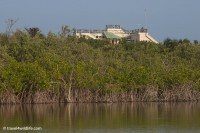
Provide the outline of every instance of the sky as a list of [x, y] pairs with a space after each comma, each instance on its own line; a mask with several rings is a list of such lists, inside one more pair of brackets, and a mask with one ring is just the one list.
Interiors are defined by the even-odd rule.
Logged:
[[39, 27], [44, 34], [48, 33], [49, 31], [54, 32], [59, 32], [62, 25], [67, 25], [73, 28], [100, 29], [105, 29], [105, 25], [112, 24], [121, 25], [124, 29], [131, 30], [143, 27], [147, 27], [150, 34], [156, 39], [161, 42], [168, 37], [174, 39], [182, 39], [187, 38], [191, 40], [200, 40], [200, 0], [0, 0], [0, 32], [5, 32], [6, 28], [6, 21], [9, 19], [17, 20], [13, 28], [15, 31], [16, 27], [18, 29], [24, 30], [24, 27], [28, 28], [33, 27]]

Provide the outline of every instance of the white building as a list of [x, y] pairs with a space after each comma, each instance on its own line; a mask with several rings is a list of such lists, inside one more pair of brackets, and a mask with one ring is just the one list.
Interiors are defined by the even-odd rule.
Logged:
[[87, 39], [108, 39], [112, 42], [110, 43], [119, 43], [119, 41], [123, 38], [129, 38], [131, 42], [145, 41], [149, 42], [158, 43], [153, 37], [148, 34], [147, 29], [141, 28], [142, 29], [130, 30], [132, 31], [123, 29], [120, 25], [106, 25], [106, 26], [105, 30], [96, 30], [80, 29], [76, 29], [75, 31], [75, 35], [80, 38], [81, 37], [83, 37]]

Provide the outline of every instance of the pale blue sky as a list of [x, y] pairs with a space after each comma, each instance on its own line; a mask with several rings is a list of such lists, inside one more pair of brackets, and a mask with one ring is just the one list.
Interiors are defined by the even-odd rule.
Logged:
[[151, 35], [158, 40], [162, 41], [167, 37], [179, 39], [187, 38], [193, 41], [195, 39], [200, 41], [200, 0], [0, 0], [0, 32], [5, 32], [6, 27], [5, 21], [10, 18], [14, 19], [18, 19], [18, 21], [15, 25], [15, 28], [23, 29], [25, 27], [39, 27], [43, 33], [47, 33], [49, 31], [58, 32], [62, 25], [68, 25], [73, 28], [104, 29], [106, 24], [118, 24], [127, 29], [135, 29], [145, 25], [145, 8], [147, 13], [147, 26]]

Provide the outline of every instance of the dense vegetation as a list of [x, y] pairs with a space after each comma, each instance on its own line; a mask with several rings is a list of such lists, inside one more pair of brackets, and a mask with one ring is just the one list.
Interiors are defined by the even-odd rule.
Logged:
[[163, 44], [158, 44], [143, 42], [132, 43], [123, 41], [121, 44], [114, 45], [105, 40], [86, 40], [82, 38], [79, 39], [71, 36], [66, 36], [62, 34], [57, 34], [49, 32], [48, 35], [43, 35], [36, 31], [27, 29], [26, 31], [17, 31], [12, 35], [0, 34], [0, 103], [19, 103], [23, 102], [28, 103], [66, 102], [105, 102], [128, 101], [188, 101], [193, 100], [198, 101], [200, 97], [200, 46], [196, 40], [193, 44], [188, 39], [180, 40], [166, 39]]

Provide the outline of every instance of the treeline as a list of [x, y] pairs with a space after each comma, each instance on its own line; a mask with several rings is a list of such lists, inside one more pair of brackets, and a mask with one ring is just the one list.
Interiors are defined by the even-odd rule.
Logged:
[[68, 36], [61, 34], [57, 34], [50, 32], [46, 35], [41, 34], [33, 31], [18, 31], [9, 36], [2, 33], [0, 35], [0, 103], [39, 103], [62, 102], [117, 102], [140, 101], [198, 101], [200, 97], [200, 46], [196, 40], [193, 44], [188, 39], [181, 40], [167, 39], [161, 44], [157, 44], [146, 42], [140, 42], [134, 43], [122, 41], [121, 44], [114, 45], [105, 40], [87, 40], [83, 38], [76, 38], [72, 36]]

